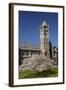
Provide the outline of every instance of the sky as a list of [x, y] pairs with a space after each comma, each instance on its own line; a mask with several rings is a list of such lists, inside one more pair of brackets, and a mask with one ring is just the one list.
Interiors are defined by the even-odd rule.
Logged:
[[49, 24], [49, 41], [51, 41], [53, 47], [54, 46], [58, 47], [58, 13], [46, 12], [40, 12], [26, 11], [19, 11], [19, 45], [20, 47], [23, 43], [27, 43], [37, 46], [41, 45], [40, 44], [40, 26], [41, 24], [44, 20], [48, 22], [47, 23]]

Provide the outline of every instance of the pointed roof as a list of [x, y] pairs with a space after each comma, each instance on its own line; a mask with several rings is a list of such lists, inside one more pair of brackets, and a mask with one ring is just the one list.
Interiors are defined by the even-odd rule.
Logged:
[[42, 24], [42, 26], [48, 26], [48, 23], [45, 21], [43, 21]]

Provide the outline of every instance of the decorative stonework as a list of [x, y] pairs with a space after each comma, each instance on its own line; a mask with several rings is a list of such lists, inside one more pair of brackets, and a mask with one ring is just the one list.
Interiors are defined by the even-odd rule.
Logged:
[[[29, 69], [33, 68], [31, 69], [37, 70], [38, 67], [39, 72], [40, 71], [41, 71], [45, 69], [44, 65], [45, 66], [49, 65], [48, 66], [50, 65], [50, 67], [58, 64], [58, 49], [56, 47], [54, 48], [50, 48], [49, 43], [49, 26], [46, 21], [43, 21], [43, 22], [40, 27], [40, 47], [34, 47], [33, 45], [29, 44], [24, 44], [21, 48], [20, 46], [19, 53], [19, 65], [22, 65], [20, 67], [21, 71], [22, 69], [26, 70], [28, 68]], [[37, 68], [35, 68], [35, 64], [36, 62], [36, 66]], [[50, 54], [50, 49], [51, 49], [51, 53]], [[51, 55], [52, 52], [52, 57]], [[27, 65], [26, 63], [27, 60]], [[46, 60], [46, 64], [45, 62]], [[41, 65], [40, 63], [41, 61]], [[47, 67], [46, 68], [47, 70]], [[42, 70], [39, 70], [40, 69]]]
[[50, 56], [49, 49], [49, 26], [46, 21], [43, 21], [40, 27], [40, 45], [41, 53], [45, 56], [49, 57]]

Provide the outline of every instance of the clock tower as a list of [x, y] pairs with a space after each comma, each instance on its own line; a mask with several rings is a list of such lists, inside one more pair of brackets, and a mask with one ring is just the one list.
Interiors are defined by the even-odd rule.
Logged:
[[46, 21], [43, 21], [40, 27], [40, 45], [41, 53], [45, 56], [50, 57], [49, 48], [49, 26]]

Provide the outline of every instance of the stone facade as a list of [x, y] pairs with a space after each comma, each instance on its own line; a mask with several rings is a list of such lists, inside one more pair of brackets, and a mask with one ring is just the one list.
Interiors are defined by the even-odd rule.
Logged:
[[46, 21], [43, 21], [40, 27], [40, 45], [41, 53], [45, 56], [50, 57], [49, 48], [49, 26]]
[[[54, 49], [49, 47], [49, 26], [46, 21], [43, 21], [40, 27], [40, 47], [38, 48], [37, 47], [33, 47], [34, 46], [28, 45], [27, 44], [19, 48], [19, 64], [21, 64], [22, 62], [25, 58], [29, 58], [32, 57], [32, 55], [39, 55], [39, 56], [43, 56], [44, 57], [44, 56], [50, 59], [51, 58], [51, 59], [54, 59], [54, 61], [56, 62], [56, 65], [58, 63], [58, 49], [55, 48]], [[50, 53], [50, 49], [51, 49], [51, 53]], [[52, 54], [52, 55], [51, 55]], [[51, 57], [50, 57], [51, 56]]]
[[58, 64], [58, 48], [54, 47], [53, 46], [52, 52], [52, 56], [55, 62], [55, 64]]
[[38, 48], [31, 48], [25, 47], [27, 48], [24, 47], [23, 49], [23, 47], [19, 49], [19, 65], [21, 65], [23, 60], [27, 58], [29, 58], [33, 55], [40, 55], [41, 53], [40, 49]]

